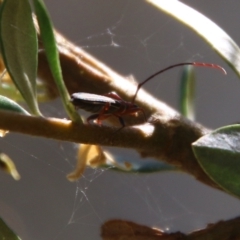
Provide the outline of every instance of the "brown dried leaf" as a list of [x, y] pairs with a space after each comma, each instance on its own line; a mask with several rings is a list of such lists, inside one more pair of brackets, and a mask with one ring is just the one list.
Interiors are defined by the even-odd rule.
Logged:
[[140, 225], [133, 222], [121, 220], [111, 220], [109, 221], [104, 223], [101, 229], [101, 235], [103, 240], [174, 240], [179, 239], [184, 236], [183, 234], [176, 232], [178, 233], [170, 233], [172, 234], [164, 233], [162, 230], [145, 226], [144, 225]]

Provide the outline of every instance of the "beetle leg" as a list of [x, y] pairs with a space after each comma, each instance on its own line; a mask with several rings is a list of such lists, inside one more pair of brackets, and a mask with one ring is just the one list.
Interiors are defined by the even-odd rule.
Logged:
[[98, 125], [101, 125], [102, 120], [103, 120], [111, 116], [113, 114], [109, 114], [99, 113], [98, 114], [94, 114], [88, 117], [87, 120], [88, 124], [90, 124], [90, 121], [94, 120], [92, 121], [96, 120]]
[[117, 116], [119, 120], [120, 124], [121, 122], [122, 128], [125, 127], [125, 123], [122, 117], [118, 116]]
[[91, 120], [92, 121], [96, 120], [97, 124], [100, 125], [101, 125], [102, 121], [103, 120], [109, 117], [111, 115], [102, 115], [98, 114], [94, 114], [90, 116], [87, 118], [87, 122], [89, 125]]
[[109, 117], [108, 113], [107, 116], [105, 113], [109, 108], [110, 105], [109, 104], [105, 104], [99, 113], [95, 114], [92, 115], [87, 118], [87, 121], [90, 125], [90, 121], [92, 120], [94, 120], [92, 121], [97, 120], [97, 124], [100, 125], [101, 125], [101, 120], [105, 119], [105, 118]]
[[[87, 122], [89, 125], [91, 120], [92, 121], [96, 120], [98, 125], [101, 125], [101, 121], [111, 116], [112, 114], [94, 114], [90, 116], [87, 118]], [[114, 116], [118, 118], [120, 123], [122, 126], [122, 128], [125, 127], [125, 123], [122, 117], [118, 116], [114, 114], [113, 116]]]
[[146, 114], [145, 113], [143, 109], [139, 108], [139, 110], [137, 111], [141, 112], [144, 118], [145, 122], [147, 122]]
[[101, 123], [102, 122], [98, 119], [99, 115], [100, 114], [95, 114], [90, 116], [87, 118], [87, 122], [89, 125], [91, 120], [92, 121], [93, 119], [93, 121], [97, 119], [99, 126]]

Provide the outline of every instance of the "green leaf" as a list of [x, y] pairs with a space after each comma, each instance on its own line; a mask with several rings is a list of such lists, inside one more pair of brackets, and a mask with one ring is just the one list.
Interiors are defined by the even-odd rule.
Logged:
[[0, 239], [3, 240], [21, 240], [6, 224], [0, 217]]
[[0, 109], [3, 110], [13, 111], [14, 112], [27, 115], [30, 115], [27, 111], [15, 102], [12, 100], [4, 96], [1, 96], [0, 94]]
[[214, 181], [220, 186], [228, 192], [236, 196], [240, 197], [240, 133], [240, 125], [236, 124], [220, 128], [216, 130], [211, 133], [204, 136], [192, 144], [193, 151], [198, 161], [203, 169], [208, 175]]
[[65, 85], [63, 79], [60, 63], [58, 50], [56, 44], [53, 28], [51, 21], [45, 6], [42, 0], [33, 0], [34, 7], [38, 22], [39, 25], [41, 38], [45, 49], [46, 54], [52, 74], [54, 78], [64, 104], [66, 110], [67, 110], [68, 114], [72, 120], [80, 120], [78, 115], [73, 106], [70, 102], [70, 97], [67, 90]]
[[199, 12], [179, 1], [173, 0], [146, 0], [153, 4], [160, 9], [178, 20], [182, 22], [186, 25], [191, 28], [207, 42], [208, 42], [215, 51], [231, 66], [236, 73], [240, 76], [240, 49], [238, 46], [228, 34], [215, 23]]
[[33, 113], [37, 115], [40, 115], [36, 98], [36, 87], [37, 65], [37, 56], [38, 50], [36, 30], [33, 24], [32, 13], [28, 0], [5, 0], [1, 6], [0, 17], [0, 43], [2, 54], [6, 68], [12, 79]]
[[190, 119], [190, 120], [194, 120], [195, 118], [195, 76], [193, 66], [185, 66], [183, 72], [181, 80], [180, 91], [180, 111], [182, 115]]

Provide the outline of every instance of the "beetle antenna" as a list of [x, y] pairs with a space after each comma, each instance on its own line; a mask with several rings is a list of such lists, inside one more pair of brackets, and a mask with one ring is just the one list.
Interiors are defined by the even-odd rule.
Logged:
[[187, 62], [183, 63], [180, 63], [172, 65], [161, 70], [153, 74], [147, 78], [147, 79], [142, 82], [138, 84], [137, 89], [133, 97], [132, 102], [133, 104], [135, 100], [138, 92], [143, 85], [150, 80], [156, 76], [170, 69], [181, 66], [187, 65], [191, 65], [199, 67], [206, 67], [218, 69], [224, 73], [225, 74], [227, 74], [225, 69], [222, 67], [216, 64], [207, 63], [197, 62]]

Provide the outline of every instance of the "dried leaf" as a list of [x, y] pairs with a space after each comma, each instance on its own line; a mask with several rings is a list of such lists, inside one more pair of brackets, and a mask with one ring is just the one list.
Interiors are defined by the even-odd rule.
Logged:
[[15, 180], [19, 180], [20, 178], [20, 176], [13, 161], [5, 154], [4, 153], [0, 153], [0, 165], [1, 169], [11, 175]]
[[81, 144], [79, 148], [78, 154], [77, 165], [75, 169], [72, 173], [68, 174], [67, 177], [69, 181], [75, 181], [79, 179], [82, 175], [87, 165], [91, 166], [92, 167], [97, 167], [100, 165], [101, 165], [105, 164], [106, 160], [106, 156], [100, 146], [96, 145]]

